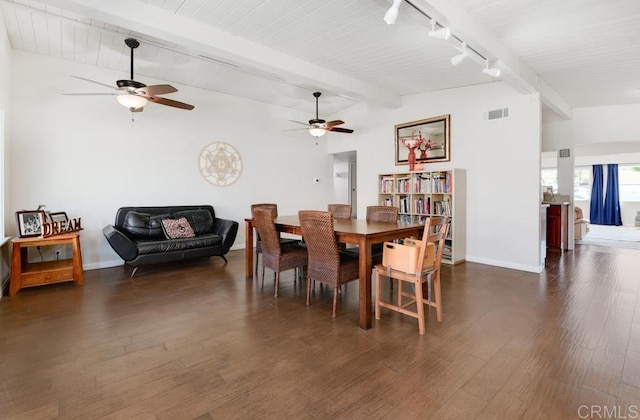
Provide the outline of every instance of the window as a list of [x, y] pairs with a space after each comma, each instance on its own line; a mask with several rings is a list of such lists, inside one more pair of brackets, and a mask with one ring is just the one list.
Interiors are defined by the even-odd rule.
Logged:
[[619, 191], [619, 200], [622, 202], [627, 201], [640, 202], [640, 165], [619, 165], [618, 169]]
[[557, 174], [557, 168], [546, 168], [541, 170], [541, 185], [544, 192], [546, 192], [545, 187], [551, 186], [554, 193], [558, 191]]
[[591, 194], [590, 188], [591, 180], [591, 172], [592, 170], [590, 166], [582, 166], [578, 167], [575, 167], [574, 178], [574, 201], [589, 201]]
[[[622, 165], [618, 165], [619, 197], [620, 202], [640, 202], [640, 165]], [[592, 166], [581, 166], [575, 168], [574, 189], [574, 199], [577, 201], [589, 201], [591, 197], [591, 180]], [[604, 186], [606, 195], [606, 165], [602, 165], [604, 166], [605, 185]]]

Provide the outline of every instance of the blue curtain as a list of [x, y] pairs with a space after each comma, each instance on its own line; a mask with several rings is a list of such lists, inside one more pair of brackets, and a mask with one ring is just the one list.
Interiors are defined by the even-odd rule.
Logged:
[[601, 224], [618, 226], [622, 225], [619, 198], [618, 171], [618, 164], [607, 164], [607, 183], [606, 194], [604, 202], [603, 217], [603, 223]]
[[603, 209], [603, 169], [602, 165], [593, 165], [593, 174], [590, 207], [590, 216], [589, 214], [590, 223], [595, 224], [604, 224]]

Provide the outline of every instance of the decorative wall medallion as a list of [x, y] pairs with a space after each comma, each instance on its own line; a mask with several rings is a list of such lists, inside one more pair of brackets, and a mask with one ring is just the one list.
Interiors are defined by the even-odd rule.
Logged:
[[241, 157], [237, 150], [228, 143], [220, 142], [216, 142], [207, 146], [201, 151], [199, 159], [199, 168], [202, 175], [208, 182], [216, 186], [228, 186], [234, 183], [240, 176], [242, 172], [242, 162]]

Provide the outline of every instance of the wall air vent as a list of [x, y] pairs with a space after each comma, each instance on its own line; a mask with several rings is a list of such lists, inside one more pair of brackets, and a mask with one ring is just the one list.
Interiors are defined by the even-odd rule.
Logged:
[[502, 109], [497, 109], [484, 112], [484, 120], [493, 120], [498, 119], [505, 118], [509, 117], [509, 108], [500, 108]]
[[562, 158], [566, 158], [570, 157], [570, 149], [560, 149], [559, 152], [559, 157]]

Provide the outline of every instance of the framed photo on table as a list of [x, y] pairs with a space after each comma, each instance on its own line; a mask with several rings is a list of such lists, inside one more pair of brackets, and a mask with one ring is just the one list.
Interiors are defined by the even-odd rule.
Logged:
[[45, 221], [45, 212], [36, 210], [30, 211], [20, 211], [16, 212], [16, 218], [18, 229], [18, 236], [22, 238], [27, 237], [34, 237], [41, 236], [43, 232], [43, 225]]
[[58, 222], [58, 223], [62, 222], [66, 225], [67, 221], [68, 223], [68, 218], [66, 212], [53, 212], [49, 214], [49, 221], [52, 223]]
[[395, 165], [406, 165], [412, 162], [417, 163], [425, 163], [450, 161], [450, 114], [446, 114], [421, 120], [395, 125]]

